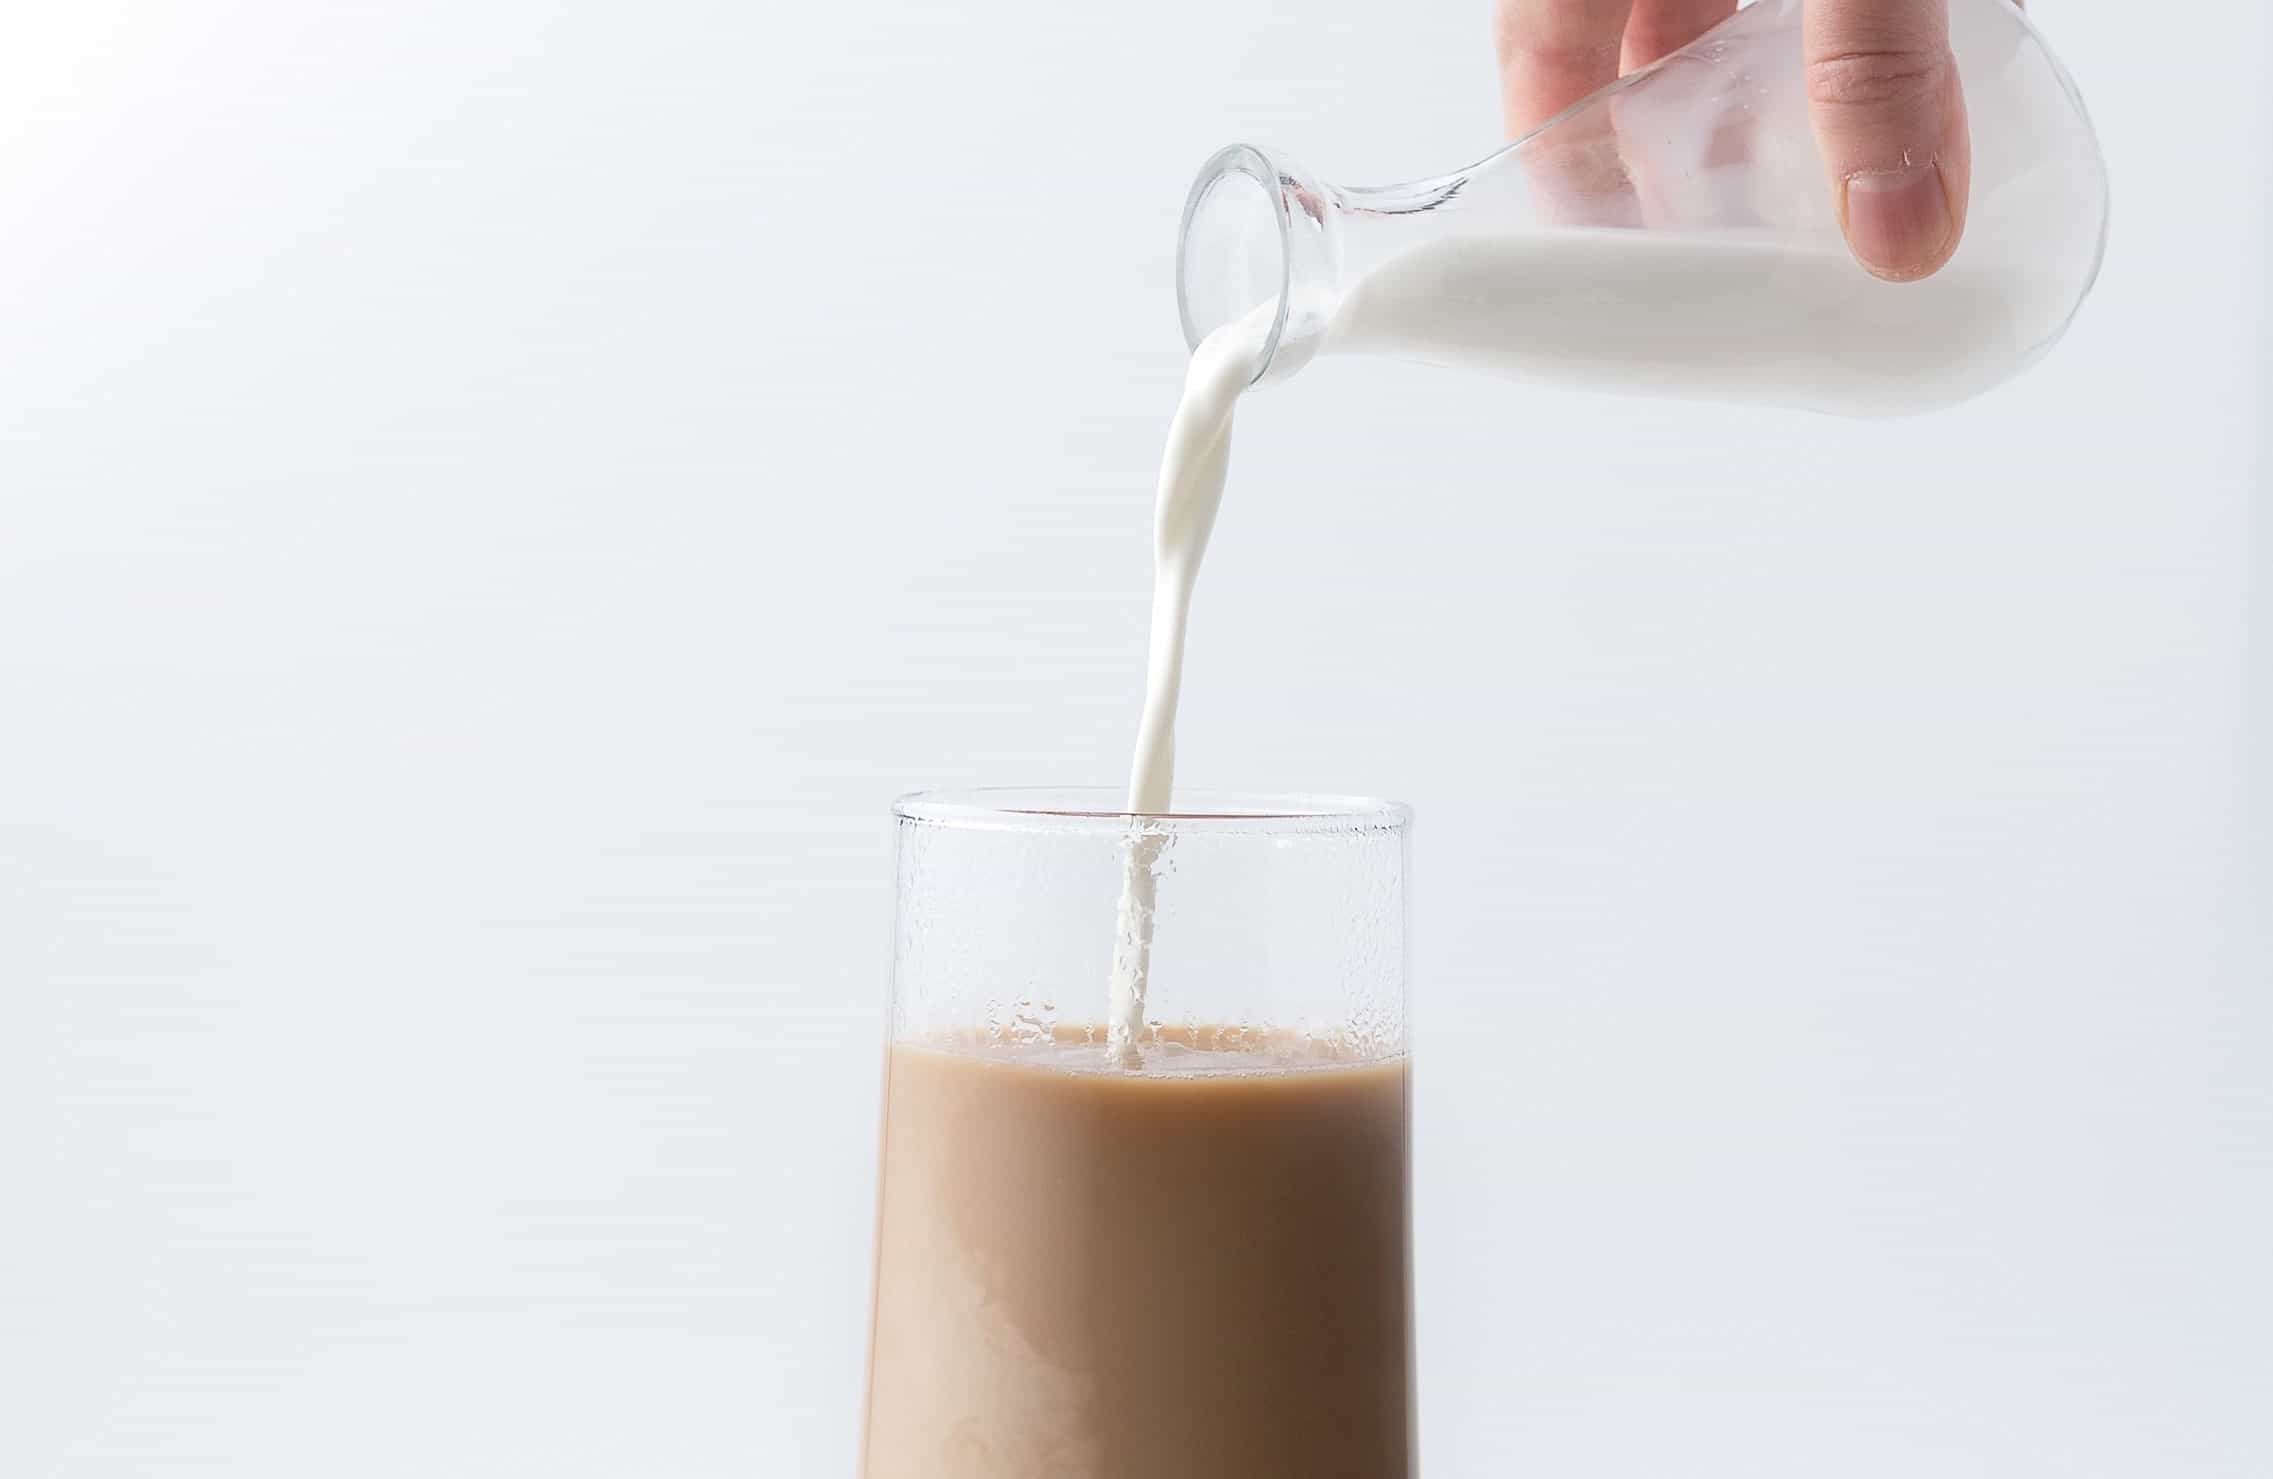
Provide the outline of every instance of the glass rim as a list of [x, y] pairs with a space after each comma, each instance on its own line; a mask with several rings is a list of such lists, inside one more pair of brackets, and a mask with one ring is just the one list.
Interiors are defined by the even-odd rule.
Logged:
[[1412, 808], [1402, 802], [1356, 795], [1178, 788], [1175, 812], [1137, 813], [1125, 809], [1125, 788], [1102, 786], [1005, 786], [930, 790], [905, 794], [893, 801], [892, 814], [902, 822], [955, 828], [1062, 833], [1122, 833], [1140, 822], [1147, 831], [1204, 834], [1347, 833], [1402, 830], [1411, 822]]

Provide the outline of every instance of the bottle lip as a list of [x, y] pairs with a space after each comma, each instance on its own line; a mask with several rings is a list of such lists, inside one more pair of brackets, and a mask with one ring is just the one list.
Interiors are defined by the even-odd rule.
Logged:
[[1255, 362], [1248, 384], [1259, 384], [1271, 367], [1288, 322], [1292, 287], [1292, 225], [1285, 191], [1280, 188], [1284, 173], [1266, 150], [1247, 144], [1233, 144], [1220, 149], [1204, 163], [1187, 195], [1179, 230], [1176, 289], [1179, 317], [1188, 350], [1195, 350], [1214, 324], [1203, 330], [1196, 322], [1189, 294], [1195, 263], [1191, 260], [1195, 222], [1220, 190], [1248, 182], [1261, 193], [1276, 229], [1278, 278], [1271, 324]]

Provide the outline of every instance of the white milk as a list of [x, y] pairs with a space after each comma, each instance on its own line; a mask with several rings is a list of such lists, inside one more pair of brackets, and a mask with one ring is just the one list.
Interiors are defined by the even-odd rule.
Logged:
[[[1234, 406], [1269, 329], [1270, 314], [1261, 311], [1216, 330], [1193, 351], [1180, 404], [1172, 421], [1159, 475], [1155, 522], [1155, 576], [1146, 691], [1126, 808], [1137, 815], [1167, 812], [1172, 801], [1175, 721], [1180, 697], [1186, 626], [1194, 586], [1221, 500], [1228, 466]], [[1118, 914], [1108, 1016], [1109, 1050], [1125, 1063], [1136, 1061], [1148, 978], [1160, 837], [1132, 834]]]
[[1504, 374], [1560, 386], [1674, 398], [1782, 405], [1860, 416], [1898, 415], [1957, 403], [2006, 378], [2050, 341], [2030, 337], [2061, 305], [2038, 301], [2058, 285], [2013, 266], [1986, 242], [1972, 242], [1944, 270], [1921, 282], [1897, 284], [1874, 279], [1838, 247], [1798, 248], [1738, 237], [1681, 237], [1640, 230], [1566, 230], [1525, 236], [1457, 237], [1429, 243], [1386, 261], [1350, 290], [1324, 336], [1320, 352], [1382, 354]]
[[[1955, 403], [2001, 379], [2042, 344], [2022, 342], [2037, 284], [2025, 273], [1958, 261], [1920, 284], [1884, 284], [1837, 250], [1811, 251], [1744, 240], [1605, 230], [1456, 238], [1426, 244], [1386, 262], [1351, 289], [1322, 338], [1321, 352], [1386, 354], [1496, 371], [1548, 383], [1678, 398], [1785, 404], [1862, 415], [1893, 414]], [[1235, 403], [1271, 320], [1268, 305], [1208, 336], [1193, 353], [1163, 458], [1157, 493], [1154, 592], [1146, 693], [1126, 808], [1155, 815], [1171, 809], [1176, 722], [1189, 603], [1224, 488]], [[1143, 1024], [1161, 838], [1133, 824], [1110, 980], [1109, 1040], [1123, 1062], [1135, 1063]]]

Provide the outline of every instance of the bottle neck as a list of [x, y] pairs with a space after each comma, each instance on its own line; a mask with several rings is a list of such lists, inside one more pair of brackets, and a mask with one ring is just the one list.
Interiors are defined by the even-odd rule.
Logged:
[[1235, 331], [1255, 345], [1250, 383], [1258, 385], [1287, 378], [1313, 355], [1342, 297], [1341, 242], [1344, 195], [1283, 154], [1249, 145], [1235, 145], [1218, 152], [1203, 167], [1186, 200], [1178, 252], [1178, 303], [1184, 334], [1190, 349], [1217, 331]]
[[1187, 199], [1178, 254], [1178, 304], [1188, 348], [1219, 331], [1233, 332], [1256, 346], [1250, 383], [1259, 386], [1287, 378], [1306, 365], [1322, 346], [1353, 283], [1382, 258], [1438, 234], [1482, 167], [1390, 187], [1345, 188], [1323, 181], [1283, 152], [1237, 144], [1219, 152], [1204, 165]]

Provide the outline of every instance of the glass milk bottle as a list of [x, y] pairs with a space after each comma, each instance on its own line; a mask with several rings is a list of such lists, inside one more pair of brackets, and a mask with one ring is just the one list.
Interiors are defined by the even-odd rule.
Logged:
[[1808, 118], [1801, 34], [1802, 0], [1759, 0], [1688, 46], [1604, 89], [1472, 167], [1410, 184], [1356, 189], [1324, 182], [1282, 152], [1238, 144], [1209, 159], [1187, 199], [1178, 260], [1179, 309], [1189, 344], [1233, 323], [1255, 349], [1253, 382], [1284, 380], [1320, 353], [1375, 353], [1605, 389], [1869, 415], [1932, 409], [1968, 398], [2018, 373], [2060, 337], [2096, 277], [2108, 217], [2104, 161], [2076, 88], [2023, 13], [2005, 0], [1950, 0], [1950, 40], [1971, 122], [1972, 178], [1965, 236], [1948, 266], [1923, 282], [1890, 285], [1871, 276], [1847, 254]]

